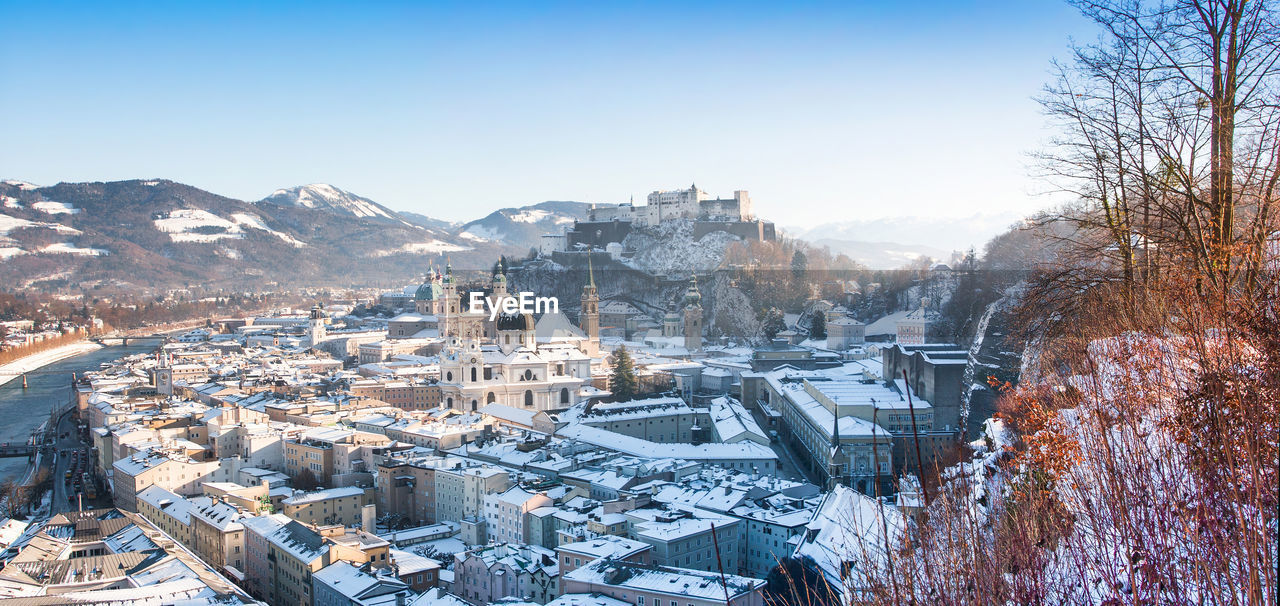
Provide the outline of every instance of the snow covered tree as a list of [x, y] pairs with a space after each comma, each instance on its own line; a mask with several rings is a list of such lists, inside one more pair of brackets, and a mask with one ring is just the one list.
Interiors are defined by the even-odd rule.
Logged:
[[761, 335], [761, 324], [752, 308], [750, 299], [740, 290], [732, 285], [729, 279], [715, 279], [711, 286], [711, 324], [714, 335], [721, 335], [741, 341], [757, 341]]
[[633, 360], [624, 346], [620, 346], [614, 353], [614, 361], [612, 367], [612, 375], [609, 382], [609, 387], [615, 401], [628, 401], [634, 399], [639, 390], [638, 379], [635, 373]]
[[766, 338], [771, 340], [777, 337], [777, 334], [786, 329], [785, 319], [782, 311], [776, 307], [770, 309], [766, 312], [762, 330]]
[[797, 279], [803, 278], [808, 268], [808, 259], [804, 252], [796, 250], [792, 256], [791, 267], [793, 274]]
[[810, 322], [809, 336], [812, 338], [825, 338], [827, 334], [825, 323], [825, 313], [816, 310]]

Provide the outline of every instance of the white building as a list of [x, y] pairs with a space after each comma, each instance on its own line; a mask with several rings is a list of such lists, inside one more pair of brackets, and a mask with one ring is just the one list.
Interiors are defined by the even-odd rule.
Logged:
[[434, 479], [436, 495], [435, 504], [436, 508], [435, 517], [436, 522], [460, 520], [481, 515], [484, 510], [484, 496], [504, 491], [510, 486], [509, 473], [496, 467], [485, 465], [464, 467], [459, 464], [455, 467], [436, 470]]
[[865, 337], [866, 325], [855, 319], [840, 315], [842, 316], [829, 317], [826, 322], [827, 340], [826, 344], [828, 349], [841, 351], [865, 345]]
[[537, 508], [552, 505], [553, 501], [544, 493], [532, 493], [516, 485], [503, 492], [489, 494], [484, 497], [484, 518], [488, 526], [488, 537], [493, 540], [521, 544], [534, 543], [528, 538], [525, 522], [527, 513]]
[[579, 389], [591, 382], [591, 358], [575, 348], [541, 348], [536, 341], [536, 327], [531, 314], [514, 316], [501, 315], [496, 319], [496, 346], [482, 346], [478, 339], [465, 339], [445, 347], [440, 356], [440, 384], [442, 401], [446, 407], [464, 411], [475, 411], [487, 404], [498, 403], [514, 408], [537, 410], [556, 410], [568, 408], [580, 401]]
[[637, 206], [633, 203], [614, 205], [603, 205], [590, 208], [589, 221], [629, 221], [638, 226], [650, 226], [673, 220], [682, 219], [716, 221], [749, 221], [754, 218], [752, 203], [746, 190], [736, 190], [732, 198], [717, 199], [694, 185], [687, 189], [654, 191], [649, 194], [645, 205]]
[[939, 320], [941, 315], [937, 310], [931, 307], [929, 298], [923, 298], [920, 307], [908, 313], [896, 323], [896, 339], [898, 343], [906, 345], [919, 345], [928, 343], [930, 327]]

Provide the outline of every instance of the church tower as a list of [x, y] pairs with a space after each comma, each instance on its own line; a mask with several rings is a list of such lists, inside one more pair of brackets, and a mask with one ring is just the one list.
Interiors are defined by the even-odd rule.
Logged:
[[451, 264], [446, 260], [445, 272], [441, 282], [444, 321], [440, 325], [440, 333], [446, 340], [458, 337], [458, 325], [459, 305], [457, 287], [452, 274]]
[[497, 263], [497, 270], [492, 279], [491, 287], [492, 292], [491, 296], [496, 300], [500, 298], [508, 296], [508, 280], [505, 271], [505, 267], [501, 260]]
[[684, 297], [684, 340], [685, 348], [691, 353], [702, 350], [702, 316], [701, 295], [697, 285], [696, 276], [691, 274], [689, 286]]
[[309, 345], [313, 347], [317, 346], [325, 338], [326, 334], [325, 320], [326, 316], [321, 305], [318, 303], [311, 308], [308, 323], [308, 336], [310, 341]]
[[590, 253], [588, 253], [589, 281], [584, 287], [581, 297], [581, 306], [579, 316], [579, 326], [586, 336], [588, 341], [589, 355], [594, 355], [598, 351], [599, 337], [599, 298], [597, 288], [594, 282], [594, 276]]
[[427, 315], [439, 315], [442, 311], [442, 296], [443, 292], [440, 282], [440, 276], [432, 266], [428, 271], [425, 281], [420, 285], [415, 294], [415, 310], [418, 314]]
[[[500, 259], [496, 265], [495, 271], [491, 280], [490, 291], [490, 297], [495, 301], [500, 308], [503, 300], [509, 296], [509, 288], [508, 279], [505, 273], [505, 263]], [[497, 337], [496, 321], [490, 321], [486, 318], [483, 322], [483, 333], [486, 338], [492, 339]]]

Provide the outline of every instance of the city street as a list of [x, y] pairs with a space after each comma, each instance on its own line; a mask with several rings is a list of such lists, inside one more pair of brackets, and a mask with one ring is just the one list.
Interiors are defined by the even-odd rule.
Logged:
[[[80, 450], [80, 465], [76, 475], [92, 468], [93, 464], [88, 461], [90, 454], [89, 446], [79, 440], [76, 424], [69, 413], [59, 417], [55, 435], [55, 457], [52, 471], [53, 491], [51, 510], [54, 514], [76, 509], [79, 504], [68, 500], [69, 495], [75, 494], [66, 480], [66, 472], [71, 466], [73, 457], [72, 451]], [[97, 502], [83, 501], [86, 509], [93, 507], [95, 503], [103, 501], [102, 497]]]
[[[805, 469], [800, 463], [792, 452], [790, 447], [781, 440], [770, 441], [769, 447], [778, 455], [778, 473], [780, 477], [797, 481], [804, 481], [817, 484], [821, 487], [823, 485], [821, 480], [816, 482], [810, 478]], [[757, 407], [747, 407], [757, 424], [768, 433], [768, 421]]]

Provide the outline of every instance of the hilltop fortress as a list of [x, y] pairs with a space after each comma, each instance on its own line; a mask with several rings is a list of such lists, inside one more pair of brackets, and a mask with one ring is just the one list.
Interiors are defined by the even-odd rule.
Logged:
[[541, 253], [548, 254], [558, 251], [572, 251], [583, 247], [602, 248], [611, 243], [620, 243], [635, 227], [651, 227], [678, 220], [694, 221], [694, 238], [715, 231], [724, 231], [750, 240], [774, 240], [776, 236], [774, 223], [758, 220], [754, 215], [751, 200], [746, 190], [736, 190], [731, 198], [716, 198], [692, 184], [690, 188], [652, 192], [648, 195], [646, 204], [636, 205], [634, 201], [615, 205], [608, 204], [592, 205], [586, 221], [575, 222], [574, 226], [563, 234], [547, 234], [542, 237]]
[[754, 219], [750, 197], [745, 189], [736, 191], [731, 199], [719, 199], [713, 198], [694, 184], [688, 189], [661, 191], [654, 191], [648, 195], [647, 204], [638, 206], [633, 203], [593, 206], [589, 212], [589, 220], [593, 222], [616, 221], [628, 221], [637, 226], [649, 226], [676, 219], [690, 219], [703, 221], [736, 222], [750, 221]]

